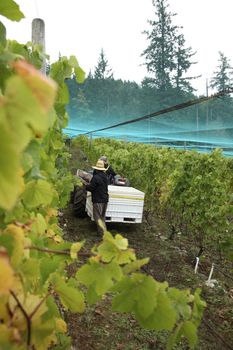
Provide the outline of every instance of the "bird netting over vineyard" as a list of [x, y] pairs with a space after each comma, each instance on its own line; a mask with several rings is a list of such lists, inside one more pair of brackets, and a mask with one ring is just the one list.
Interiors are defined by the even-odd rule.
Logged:
[[[157, 104], [155, 109], [148, 108], [147, 113], [135, 116], [129, 115], [121, 115], [117, 112], [107, 117], [102, 117], [97, 113], [84, 118], [80, 113], [76, 113], [72, 105], [68, 105], [69, 123], [64, 132], [71, 137], [88, 133], [94, 138], [99, 137], [115, 138], [120, 140], [147, 143], [157, 146], [163, 146], [191, 150], [196, 150], [202, 152], [209, 152], [216, 148], [221, 148], [226, 156], [233, 156], [233, 103], [231, 97], [226, 96], [215, 98], [207, 101], [176, 110], [167, 112], [166, 108], [180, 104], [180, 100], [176, 101], [173, 99], [172, 103], [165, 103]], [[154, 114], [159, 111], [163, 111], [162, 114], [150, 117], [149, 115]], [[140, 120], [141, 115], [147, 115], [146, 119]], [[130, 120], [130, 123], [123, 124]], [[132, 119], [140, 119], [135, 121]]]

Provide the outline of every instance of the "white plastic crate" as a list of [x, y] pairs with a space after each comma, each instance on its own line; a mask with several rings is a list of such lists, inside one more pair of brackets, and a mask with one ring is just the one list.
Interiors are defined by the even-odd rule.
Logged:
[[[132, 187], [115, 186], [109, 185], [108, 188], [109, 196], [109, 200], [106, 213], [106, 222], [136, 223], [141, 223], [142, 221], [143, 210], [144, 202], [144, 193]], [[93, 208], [91, 198], [91, 193], [87, 192], [86, 210], [88, 214], [93, 221]]]

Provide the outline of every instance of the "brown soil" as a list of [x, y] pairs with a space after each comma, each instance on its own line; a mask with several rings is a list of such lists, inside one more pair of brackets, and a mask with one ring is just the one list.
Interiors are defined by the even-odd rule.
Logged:
[[[206, 255], [204, 262], [200, 265], [199, 274], [194, 274], [193, 262], [195, 255], [195, 249], [192, 245], [192, 241], [187, 237], [180, 235], [172, 241], [168, 239], [168, 229], [163, 221], [157, 217], [152, 227], [145, 222], [141, 224], [108, 224], [108, 230], [113, 234], [119, 232], [129, 240], [130, 246], [134, 248], [138, 257], [150, 257], [150, 263], [143, 268], [144, 272], [150, 274], [159, 281], [167, 281], [169, 285], [179, 288], [189, 288], [193, 290], [198, 287], [202, 288], [202, 297], [207, 301], [207, 305], [202, 323], [199, 330], [199, 343], [196, 349], [205, 350], [225, 350], [233, 349], [233, 277], [229, 268], [224, 268], [220, 271], [215, 270], [213, 277], [219, 281], [218, 286], [213, 288], [206, 287], [204, 283], [207, 279], [212, 264], [211, 255]], [[66, 317], [74, 348], [78, 350], [105, 350], [122, 349], [126, 350], [166, 349], [166, 332], [158, 333], [144, 330], [140, 328], [132, 317], [111, 312], [109, 297], [94, 306], [88, 306], [84, 315], [68, 313]], [[66, 239], [70, 241], [79, 241], [85, 239], [87, 250], [100, 240], [96, 233], [95, 224], [88, 218], [78, 219], [73, 216], [71, 208], [67, 208], [64, 212], [61, 224], [64, 229]], [[69, 267], [70, 276], [74, 274], [78, 267], [75, 263]], [[175, 347], [177, 349], [189, 349], [185, 341]]]

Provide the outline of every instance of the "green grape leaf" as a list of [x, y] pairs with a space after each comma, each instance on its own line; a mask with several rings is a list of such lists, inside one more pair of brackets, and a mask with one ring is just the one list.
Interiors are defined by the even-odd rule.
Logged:
[[22, 158], [21, 159], [21, 163], [24, 173], [27, 173], [33, 166], [33, 159], [29, 153], [25, 153], [24, 151]]
[[4, 235], [0, 235], [0, 245], [6, 248], [7, 251], [10, 256], [13, 254], [14, 246], [14, 239], [13, 241], [12, 236], [7, 234], [2, 234]]
[[41, 320], [43, 321], [47, 321], [48, 320], [55, 317], [55, 318], [59, 318], [60, 317], [60, 313], [57, 305], [53, 297], [50, 295], [46, 300], [47, 311], [41, 316]]
[[59, 85], [58, 93], [57, 94], [57, 98], [56, 102], [59, 103], [64, 104], [68, 104], [69, 102], [69, 91], [67, 85], [65, 83], [61, 83], [63, 84]]
[[90, 286], [95, 288], [97, 295], [101, 295], [108, 291], [113, 285], [113, 280], [118, 281], [122, 278], [122, 273], [120, 267], [114, 262], [107, 264], [102, 264], [93, 260], [90, 260], [89, 264], [82, 266], [76, 274], [78, 281], [87, 286]]
[[66, 57], [60, 57], [62, 58], [58, 61], [52, 64], [50, 68], [50, 75], [59, 85], [63, 85], [65, 79], [70, 77], [72, 74], [72, 67], [69, 63]]
[[26, 289], [30, 291], [34, 291], [34, 288], [38, 287], [40, 276], [40, 271], [38, 261], [38, 259], [35, 259], [31, 258], [31, 259], [24, 261], [19, 267], [20, 271], [22, 274], [24, 282], [24, 287], [26, 287]]
[[52, 318], [44, 322], [32, 322], [32, 343], [37, 350], [41, 350], [48, 349], [55, 341], [56, 343], [56, 337], [54, 333], [55, 327], [55, 320]]
[[109, 262], [115, 257], [116, 257], [119, 251], [116, 247], [115, 245], [110, 242], [102, 242], [104, 243], [100, 244], [97, 250], [99, 255], [101, 255], [102, 260], [105, 262]]
[[199, 326], [204, 310], [204, 309], [206, 306], [206, 302], [201, 299], [200, 296], [201, 291], [198, 287], [195, 292], [194, 294], [193, 309], [192, 315], [192, 319], [191, 319], [193, 323], [197, 326]]
[[112, 307], [114, 311], [123, 312], [130, 312], [134, 313], [136, 317], [140, 320], [147, 319], [153, 312], [157, 304], [156, 296], [158, 291], [158, 284], [151, 276], [147, 276], [140, 274], [135, 274], [130, 277], [126, 277], [115, 286], [112, 290], [115, 292], [117, 291], [118, 293], [114, 298], [112, 303]]
[[146, 258], [142, 259], [136, 260], [128, 264], [123, 267], [123, 272], [126, 274], [128, 274], [140, 269], [143, 266], [149, 262], [149, 258]]
[[84, 82], [85, 78], [85, 73], [79, 65], [78, 61], [76, 57], [72, 55], [73, 56], [70, 56], [69, 62], [70, 64], [74, 69], [76, 80], [79, 84]]
[[56, 277], [55, 282], [54, 288], [55, 290], [59, 295], [63, 306], [73, 312], [77, 312], [81, 313], [84, 312], [85, 306], [84, 301], [84, 297], [83, 293], [79, 290], [73, 287], [69, 286], [60, 278]]
[[175, 330], [169, 337], [167, 343], [166, 349], [168, 350], [172, 350], [175, 344], [179, 341], [180, 341], [181, 337], [181, 333], [180, 331], [183, 324], [183, 322], [179, 324], [178, 325], [175, 329]]
[[116, 261], [119, 265], [124, 264], [132, 262], [131, 261], [136, 259], [135, 252], [131, 249], [127, 249], [128, 247], [128, 240], [124, 238], [121, 235], [117, 234], [114, 238], [109, 232], [105, 232], [104, 235], [103, 239], [103, 243], [100, 244], [97, 249], [98, 254], [101, 256], [101, 260], [105, 262]]
[[41, 259], [40, 260], [40, 269], [41, 279], [41, 283], [44, 284], [53, 272], [55, 272], [59, 269], [60, 265], [60, 262], [56, 259], [57, 258], [52, 256], [50, 257], [45, 257]]
[[191, 300], [190, 292], [189, 290], [185, 290], [181, 291], [175, 288], [169, 288], [168, 293], [169, 298], [172, 300], [174, 307], [176, 310], [185, 320], [190, 318], [191, 314], [191, 307], [189, 304]]
[[192, 348], [194, 348], [196, 344], [198, 339], [197, 334], [197, 327], [190, 321], [188, 320], [183, 323], [183, 325], [180, 331], [182, 335], [183, 335], [188, 339], [189, 345]]
[[172, 330], [175, 324], [178, 317], [177, 313], [174, 308], [170, 299], [167, 295], [165, 291], [160, 291], [157, 296], [157, 304], [153, 312], [147, 319], [139, 318], [137, 316], [137, 319], [142, 326], [147, 329], [164, 330]]
[[[18, 197], [23, 190], [23, 183], [22, 174], [20, 174], [20, 157], [19, 152], [14, 142], [12, 134], [8, 129], [5, 124], [1, 123], [1, 121], [4, 116], [2, 115], [3, 111], [0, 109], [0, 150], [1, 148], [0, 157], [0, 184], [1, 182], [0, 191], [0, 207], [4, 209], [8, 210], [12, 209], [15, 204]], [[0, 102], [1, 105], [1, 99]]]
[[20, 9], [18, 5], [15, 1], [11, 0], [1, 0], [0, 5], [0, 15], [1, 15], [11, 20], [16, 21], [20, 21], [23, 17], [24, 19], [24, 15], [20, 10]]
[[41, 205], [49, 205], [51, 202], [53, 198], [53, 190], [51, 184], [44, 180], [30, 180], [26, 185], [26, 187], [22, 197], [24, 204], [29, 208], [35, 208]]
[[101, 295], [98, 295], [96, 292], [94, 285], [92, 285], [88, 288], [86, 298], [87, 298], [87, 302], [91, 305], [95, 304], [95, 303], [101, 299]]
[[83, 83], [85, 79], [85, 70], [84, 72], [80, 66], [79, 67], [75, 67], [74, 69], [76, 80], [79, 84]]
[[5, 47], [6, 45], [6, 29], [2, 22], [0, 22], [0, 46]]

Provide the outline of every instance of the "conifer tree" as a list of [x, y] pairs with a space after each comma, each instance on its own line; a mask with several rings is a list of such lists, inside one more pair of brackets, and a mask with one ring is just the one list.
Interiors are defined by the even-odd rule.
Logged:
[[100, 54], [97, 64], [96, 68], [95, 66], [94, 74], [94, 78], [97, 79], [112, 79], [113, 77], [113, 73], [111, 68], [109, 68], [108, 60], [106, 59], [105, 54], [102, 48]]
[[194, 77], [184, 77], [185, 74], [194, 62], [189, 61], [194, 54], [190, 47], [186, 48], [184, 35], [180, 33], [181, 27], [177, 26], [172, 23], [172, 19], [176, 14], [170, 12], [169, 7], [168, 0], [152, 0], [153, 5], [155, 8], [155, 19], [148, 21], [151, 26], [151, 31], [144, 31], [149, 41], [149, 45], [147, 48], [142, 54], [145, 58], [147, 70], [150, 76], [145, 79], [143, 83], [148, 83], [152, 87], [156, 88], [163, 92], [175, 87], [179, 90], [189, 91], [193, 91], [189, 81]]
[[196, 53], [197, 52], [192, 52], [192, 48], [190, 47], [186, 47], [185, 44], [185, 39], [183, 34], [178, 34], [175, 41], [175, 54], [174, 52], [176, 66], [173, 79], [175, 88], [186, 92], [193, 92], [194, 88], [191, 86], [190, 81], [196, 78], [200, 77], [201, 76], [192, 77], [188, 77], [184, 76], [192, 65], [196, 63], [197, 62], [192, 62], [191, 59]]
[[144, 51], [141, 55], [145, 57], [146, 62], [145, 64], [147, 68], [148, 73], [152, 76], [149, 82], [154, 84], [154, 86], [163, 91], [164, 91], [170, 88], [172, 84], [171, 81], [171, 71], [175, 69], [174, 52], [174, 48], [173, 46], [176, 28], [172, 23], [172, 18], [175, 14], [169, 12], [169, 5], [167, 4], [167, 0], [152, 0], [153, 4], [155, 8], [155, 20], [149, 20], [148, 23], [152, 26], [151, 31], [143, 31], [147, 36], [147, 38], [150, 42], [148, 47]]
[[219, 60], [218, 58], [219, 66], [218, 64], [217, 69], [214, 73], [210, 83], [211, 88], [218, 90], [216, 91], [221, 91], [231, 87], [233, 87], [233, 68], [230, 64], [230, 60], [220, 51], [219, 52]]

